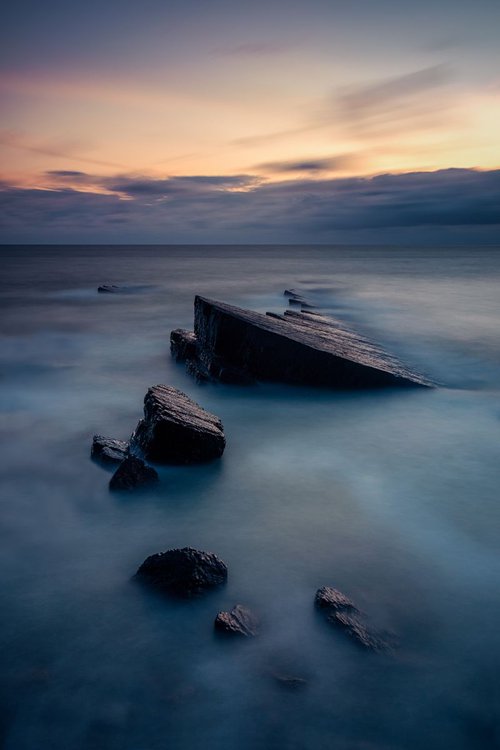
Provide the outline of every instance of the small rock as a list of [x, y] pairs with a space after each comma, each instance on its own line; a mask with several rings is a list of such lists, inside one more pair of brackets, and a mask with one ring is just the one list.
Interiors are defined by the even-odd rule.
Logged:
[[91, 457], [106, 463], [120, 463], [128, 456], [128, 443], [124, 441], [109, 438], [99, 435], [94, 435], [91, 451]]
[[238, 604], [229, 612], [222, 611], [217, 614], [214, 625], [216, 631], [230, 635], [246, 637], [255, 637], [258, 633], [260, 625], [259, 620], [253, 612], [243, 606]]
[[220, 586], [227, 582], [227, 565], [214, 554], [187, 547], [180, 549], [174, 549], [152, 555], [145, 560], [136, 573], [136, 577], [151, 586], [161, 591], [184, 597], [188, 597], [197, 595], [208, 589]]
[[125, 490], [130, 491], [140, 487], [144, 487], [152, 485], [158, 482], [159, 478], [157, 472], [153, 468], [149, 466], [141, 459], [134, 456], [130, 455], [121, 463], [109, 482], [109, 486], [110, 490]]
[[302, 689], [308, 685], [307, 680], [303, 678], [288, 674], [284, 673], [272, 672], [271, 675], [274, 679], [277, 682], [283, 687], [287, 689], [293, 690]]
[[193, 331], [182, 329], [176, 329], [170, 332], [170, 340], [171, 354], [179, 361], [184, 361], [188, 359], [196, 359], [197, 355], [197, 338]]
[[368, 650], [377, 651], [386, 650], [389, 646], [388, 642], [377, 632], [365, 624], [363, 616], [348, 597], [341, 592], [330, 587], [322, 587], [316, 592], [315, 601], [316, 607], [322, 610], [328, 623], [337, 627], [345, 632], [358, 645]]

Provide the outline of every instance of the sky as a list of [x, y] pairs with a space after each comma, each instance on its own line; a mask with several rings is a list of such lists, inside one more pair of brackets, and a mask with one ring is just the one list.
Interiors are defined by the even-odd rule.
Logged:
[[0, 35], [0, 243], [74, 243], [318, 243], [351, 242], [500, 243], [500, 3], [496, 0], [420, 0], [419, 4], [397, 0], [308, 0], [255, 0], [244, 4], [226, 0], [93, 0], [18, 0], [4, 7]]

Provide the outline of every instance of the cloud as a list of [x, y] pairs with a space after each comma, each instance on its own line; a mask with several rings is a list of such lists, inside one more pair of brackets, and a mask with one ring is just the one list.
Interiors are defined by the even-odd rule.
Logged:
[[251, 176], [211, 176], [177, 177], [161, 180], [147, 178], [92, 178], [101, 190], [116, 190], [113, 194], [82, 192], [64, 187], [66, 172], [61, 175], [62, 186], [49, 190], [15, 188], [5, 183], [0, 184], [0, 208], [3, 218], [3, 242], [57, 241], [58, 236], [64, 241], [171, 242], [290, 242], [383, 241], [389, 237], [438, 242], [452, 230], [462, 239], [496, 242], [500, 225], [500, 170], [447, 169], [441, 171], [316, 180], [302, 179], [271, 183], [257, 180]]
[[305, 172], [314, 173], [338, 171], [351, 168], [358, 163], [358, 157], [353, 154], [341, 154], [329, 157], [304, 159], [298, 160], [267, 162], [256, 166], [256, 169], [264, 171], [266, 173], [284, 173]]
[[339, 92], [332, 106], [346, 123], [358, 133], [373, 134], [401, 127], [405, 121], [412, 130], [437, 124], [448, 105], [445, 90], [452, 78], [451, 71], [446, 65], [440, 64], [415, 71], [399, 76], [384, 79], [359, 86], [346, 88]]
[[49, 156], [79, 162], [93, 166], [110, 167], [116, 169], [122, 166], [116, 163], [84, 156], [78, 155], [78, 147], [71, 144], [61, 144], [57, 142], [41, 143], [26, 141], [22, 135], [13, 131], [2, 131], [0, 134], [0, 144], [7, 147], [38, 154], [45, 156]]

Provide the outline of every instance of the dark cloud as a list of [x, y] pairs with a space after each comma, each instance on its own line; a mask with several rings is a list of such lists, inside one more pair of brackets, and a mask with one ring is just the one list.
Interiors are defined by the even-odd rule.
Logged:
[[53, 241], [59, 237], [76, 243], [90, 237], [93, 241], [218, 242], [294, 242], [382, 241], [388, 237], [422, 238], [438, 243], [444, 231], [453, 230], [461, 239], [496, 241], [500, 224], [500, 170], [449, 169], [427, 173], [386, 174], [368, 178], [353, 177], [322, 180], [289, 180], [277, 183], [259, 182], [250, 176], [175, 177], [167, 180], [111, 178], [92, 178], [104, 190], [116, 189], [116, 194], [81, 192], [61, 187], [51, 190], [20, 189], [0, 183], [0, 206], [3, 219], [3, 241]]
[[273, 173], [278, 172], [288, 173], [301, 172], [307, 172], [314, 173], [327, 172], [351, 168], [357, 160], [356, 156], [352, 154], [342, 154], [330, 157], [305, 159], [299, 160], [269, 162], [258, 165], [256, 168], [265, 172], [269, 172]]
[[45, 174], [56, 177], [61, 178], [66, 178], [64, 177], [73, 178], [86, 178], [88, 175], [85, 173], [80, 171], [66, 170], [48, 170]]

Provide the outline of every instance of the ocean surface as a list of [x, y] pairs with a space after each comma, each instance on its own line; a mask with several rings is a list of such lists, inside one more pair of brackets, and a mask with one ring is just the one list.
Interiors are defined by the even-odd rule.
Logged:
[[[500, 248], [225, 247], [1, 247], [1, 524], [0, 553], [1, 731], [4, 750], [486, 750], [500, 747], [500, 494]], [[326, 313], [340, 317], [440, 384], [436, 389], [344, 393], [268, 384], [245, 387], [196, 384], [169, 355], [169, 330], [192, 327], [195, 293], [261, 311], [284, 311], [288, 287], [294, 287]], [[174, 384], [223, 420], [228, 445], [221, 461], [198, 467], [159, 467], [160, 487], [124, 496], [108, 492], [109, 471], [89, 459], [93, 433], [127, 439], [140, 417], [146, 388], [156, 383]], [[228, 586], [194, 601], [178, 602], [152, 594], [130, 579], [147, 555], [183, 545], [216, 552], [229, 566]], [[390, 654], [371, 654], [358, 650], [345, 635], [328, 628], [312, 607], [316, 589], [325, 584], [341, 589], [380, 627], [396, 634], [399, 646]], [[262, 635], [250, 642], [223, 641], [212, 633], [215, 614], [238, 603], [248, 605], [262, 617]], [[127, 294], [97, 294], [101, 283], [131, 286]], [[301, 678], [307, 682], [294, 690], [279, 677]]]

